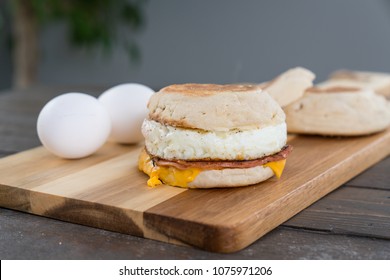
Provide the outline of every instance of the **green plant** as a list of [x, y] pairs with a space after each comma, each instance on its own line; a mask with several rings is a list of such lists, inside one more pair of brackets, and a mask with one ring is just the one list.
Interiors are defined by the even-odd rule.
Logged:
[[126, 0], [35, 0], [30, 0], [34, 13], [37, 17], [39, 23], [44, 25], [55, 20], [62, 20], [66, 22], [69, 28], [70, 41], [76, 46], [89, 47], [101, 46], [106, 50], [110, 50], [114, 44], [123, 43], [125, 48], [127, 48], [132, 59], [138, 59], [140, 53], [136, 44], [133, 40], [122, 36], [118, 34], [119, 27], [126, 28], [128, 35], [133, 33], [142, 27], [144, 20], [142, 9], [145, 3], [145, 0], [134, 0], [132, 1]]
[[25, 87], [29, 86], [35, 82], [39, 55], [38, 38], [40, 31], [44, 26], [56, 21], [60, 21], [65, 22], [68, 28], [69, 41], [76, 46], [88, 48], [100, 47], [108, 53], [114, 46], [122, 45], [127, 51], [132, 62], [137, 62], [140, 58], [140, 51], [132, 35], [142, 27], [144, 23], [144, 17], [143, 10], [146, 0], [25, 0], [11, 0], [11, 14], [13, 18], [13, 44], [15, 77], [14, 82], [15, 86], [20, 87]]

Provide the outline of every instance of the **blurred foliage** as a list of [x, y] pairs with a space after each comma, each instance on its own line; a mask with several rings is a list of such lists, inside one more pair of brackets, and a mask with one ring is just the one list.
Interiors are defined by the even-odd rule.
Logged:
[[[56, 20], [60, 20], [65, 21], [69, 29], [70, 42], [77, 46], [88, 47], [102, 46], [107, 51], [111, 50], [113, 45], [120, 43], [125, 47], [130, 57], [134, 62], [140, 58], [140, 52], [137, 45], [131, 37], [132, 34], [141, 29], [144, 23], [144, 17], [143, 10], [146, 0], [26, 0], [30, 1], [32, 9], [38, 21], [41, 25], [45, 25]], [[18, 0], [22, 2], [25, 0]]]

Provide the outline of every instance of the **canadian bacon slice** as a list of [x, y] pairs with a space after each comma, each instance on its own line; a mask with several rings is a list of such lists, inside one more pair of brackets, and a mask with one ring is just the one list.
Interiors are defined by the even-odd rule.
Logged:
[[156, 157], [151, 156], [154, 163], [158, 166], [172, 166], [178, 169], [183, 169], [194, 168], [214, 170], [214, 169], [237, 168], [249, 168], [257, 166], [263, 165], [270, 162], [284, 160], [289, 155], [293, 148], [291, 145], [285, 145], [281, 151], [275, 154], [252, 160], [220, 160], [216, 161], [210, 160], [195, 161], [179, 160], [167, 160]]

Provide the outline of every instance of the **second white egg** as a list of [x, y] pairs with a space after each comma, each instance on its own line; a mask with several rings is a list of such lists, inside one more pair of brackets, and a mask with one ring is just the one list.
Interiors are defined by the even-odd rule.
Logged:
[[109, 140], [119, 143], [130, 144], [136, 143], [142, 140], [143, 138], [141, 131], [141, 126], [143, 121], [147, 115], [147, 104], [149, 99], [154, 92], [152, 89], [144, 85], [135, 83], [127, 83], [125, 84], [121, 84], [111, 88], [102, 93], [98, 99], [106, 109], [111, 119], [111, 132]]

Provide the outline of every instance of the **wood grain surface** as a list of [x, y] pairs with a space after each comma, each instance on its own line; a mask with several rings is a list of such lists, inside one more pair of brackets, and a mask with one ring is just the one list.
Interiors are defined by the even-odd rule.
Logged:
[[[232, 252], [242, 249], [384, 157], [390, 153], [390, 129], [382, 133], [364, 137], [340, 138], [306, 137], [302, 136], [289, 138], [289, 143], [295, 147], [287, 162], [287, 166], [281, 179], [273, 178], [261, 184], [242, 188], [206, 190], [189, 190], [167, 186], [152, 188], [146, 186], [147, 177], [137, 170], [137, 159], [140, 146], [128, 146], [108, 144], [93, 156], [79, 160], [67, 160], [56, 158], [40, 147], [0, 159], [0, 206], [32, 213], [71, 222], [172, 243], [187, 244], [211, 251], [220, 252]], [[367, 216], [382, 214], [366, 212]], [[379, 199], [373, 194], [372, 200]], [[360, 213], [351, 211], [353, 216]]]
[[[369, 203], [371, 213], [380, 212], [384, 215], [351, 215], [350, 211], [341, 211], [335, 204], [336, 200], [343, 202], [344, 191], [350, 187], [366, 190], [368, 199], [376, 190], [382, 190], [381, 195], [384, 201], [386, 197], [390, 197], [390, 157], [387, 157], [358, 175], [334, 191], [322, 198], [244, 249], [230, 254], [210, 252], [189, 246], [180, 246], [173, 244], [116, 232], [53, 219], [0, 207], [0, 259], [136, 259], [310, 259], [375, 259], [390, 259], [390, 240], [386, 231], [380, 228], [385, 225], [390, 215], [390, 207], [382, 207], [382, 203], [370, 202], [351, 189], [348, 193], [348, 201], [357, 201], [357, 208]], [[0, 93], [0, 156], [2, 157], [39, 146], [35, 123], [39, 112], [43, 105], [56, 95], [64, 92], [79, 91], [97, 95], [105, 89], [80, 88], [68, 87], [64, 88], [40, 86], [21, 92], [13, 90], [8, 93]], [[341, 220], [349, 224], [364, 225], [374, 224], [361, 231], [358, 225], [348, 232], [341, 230]], [[325, 211], [315, 211], [319, 204]]]

